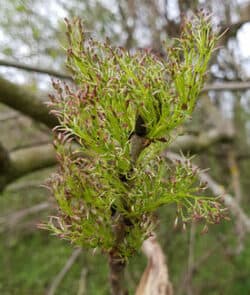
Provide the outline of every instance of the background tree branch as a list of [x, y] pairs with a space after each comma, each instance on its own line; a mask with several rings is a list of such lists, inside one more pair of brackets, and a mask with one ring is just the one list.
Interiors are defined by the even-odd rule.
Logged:
[[51, 69], [47, 69], [29, 65], [24, 64], [16, 62], [8, 61], [0, 59], [0, 66], [7, 67], [15, 68], [17, 69], [24, 70], [30, 72], [36, 73], [43, 74], [55, 77], [62, 79], [72, 80], [71, 76], [67, 75], [66, 73], [62, 73]]
[[43, 101], [38, 97], [34, 94], [20, 86], [17, 85], [1, 77], [0, 78], [0, 102], [28, 116], [38, 122], [42, 123], [46, 125], [50, 128], [54, 127], [58, 122], [54, 115], [49, 114], [49, 110]]
[[0, 191], [4, 189], [6, 185], [10, 183], [18, 178], [34, 171], [39, 170], [46, 167], [54, 166], [56, 163], [55, 151], [52, 144], [44, 144], [36, 146], [29, 147], [17, 150], [8, 153], [8, 164], [4, 170], [0, 172]]

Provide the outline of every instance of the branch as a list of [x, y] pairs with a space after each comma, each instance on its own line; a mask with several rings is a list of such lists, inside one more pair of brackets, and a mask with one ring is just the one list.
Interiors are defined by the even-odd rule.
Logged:
[[71, 80], [72, 78], [68, 75], [64, 73], [62, 73], [49, 69], [45, 69], [37, 67], [32, 66], [10, 61], [0, 60], [0, 66], [9, 67], [15, 68], [23, 70], [30, 72], [34, 72], [42, 74], [44, 74], [56, 77], [58, 78]]
[[[111, 289], [111, 295], [124, 295], [128, 293], [126, 284], [125, 283], [125, 273], [126, 261], [122, 259], [118, 250], [120, 245], [124, 240], [126, 236], [126, 224], [127, 222], [122, 214], [115, 212], [115, 215], [117, 215], [117, 226], [114, 227], [115, 244], [112, 248], [109, 253], [109, 267], [110, 273], [109, 278]], [[136, 120], [136, 124], [134, 133], [130, 139], [131, 151], [130, 155], [131, 161], [132, 170], [139, 156], [142, 151], [146, 146], [145, 144], [147, 141], [145, 137], [146, 133], [145, 132], [144, 121], [139, 115]]]
[[55, 154], [55, 150], [52, 144], [44, 144], [44, 145], [25, 148], [26, 149], [17, 150], [10, 153], [10, 157], [11, 165], [13, 170], [12, 172], [12, 176], [16, 178], [28, 173], [38, 170], [42, 168], [51, 166], [55, 165], [56, 161]]
[[193, 284], [192, 286], [193, 280], [193, 272], [195, 257], [194, 258], [195, 246], [195, 238], [196, 226], [194, 222], [192, 222], [190, 232], [189, 248], [188, 261], [187, 275], [186, 279], [187, 283], [186, 285], [187, 295], [191, 295], [194, 293], [193, 290]]
[[45, 144], [43, 145], [25, 148], [13, 151], [8, 154], [8, 158], [5, 157], [5, 159], [8, 159], [8, 165], [6, 165], [6, 169], [2, 171], [0, 168], [0, 191], [3, 190], [6, 185], [20, 177], [24, 175], [43, 168], [53, 166], [56, 164], [56, 154], [52, 144]]
[[[134, 1], [128, 1], [127, 4], [127, 9], [128, 9], [127, 13], [121, 3], [118, 4], [118, 7], [121, 18], [121, 24], [123, 28], [123, 31], [127, 33], [126, 41], [125, 44], [125, 48], [130, 49], [132, 49], [131, 48], [133, 44], [134, 37], [133, 37], [135, 29], [135, 24], [136, 10]], [[129, 25], [128, 22], [128, 18], [130, 18], [133, 20], [132, 25]]]
[[250, 89], [250, 81], [246, 81], [244, 82], [217, 82], [209, 84], [206, 84], [203, 89], [202, 92], [213, 91], [233, 91], [246, 90]]
[[83, 295], [86, 294], [84, 295], [88, 294], [86, 292], [86, 278], [88, 271], [85, 267], [84, 267], [81, 272], [79, 281], [79, 285], [77, 295]]
[[12, 213], [7, 216], [3, 217], [0, 218], [0, 224], [6, 224], [4, 225], [8, 228], [12, 228], [18, 224], [19, 224], [21, 220], [30, 215], [35, 214], [49, 208], [50, 204], [49, 202], [44, 202], [40, 203], [31, 207], [20, 210], [16, 212]]
[[[232, 186], [235, 197], [235, 200], [238, 204], [240, 206], [242, 202], [242, 194], [241, 187], [240, 174], [240, 170], [238, 165], [235, 151], [231, 148], [228, 152], [228, 164], [231, 176], [232, 182]], [[246, 234], [245, 229], [242, 225], [242, 223], [237, 220], [236, 223], [236, 227], [235, 227], [237, 238], [237, 245], [235, 251], [236, 253], [240, 254], [244, 248], [245, 232]]]
[[184, 152], [190, 152], [195, 153], [200, 152], [208, 148], [212, 145], [219, 142], [232, 142], [234, 138], [234, 134], [233, 130], [228, 128], [229, 129], [220, 130], [219, 128], [215, 128], [205, 132], [203, 132], [197, 136], [193, 135], [182, 135], [177, 137], [176, 140], [168, 147], [173, 151], [178, 151], [182, 150]]
[[59, 285], [63, 279], [74, 263], [81, 253], [82, 249], [80, 248], [76, 248], [73, 253], [69, 258], [63, 268], [58, 274], [55, 278], [50, 287], [49, 288], [48, 292], [45, 294], [49, 295], [53, 295], [55, 294], [57, 289]]
[[[0, 174], [3, 173], [4, 173], [9, 169], [10, 163], [10, 159], [8, 151], [2, 144], [0, 141], [0, 164], [1, 162], [0, 169]], [[1, 180], [0, 182], [1, 184]]]
[[19, 114], [17, 112], [13, 111], [12, 111], [10, 112], [9, 112], [1, 114], [0, 119], [0, 121], [1, 123], [6, 121], [18, 118]]
[[41, 100], [33, 94], [26, 90], [22, 87], [10, 82], [4, 78], [0, 77], [0, 102], [30, 117], [36, 121], [40, 122], [46, 125], [50, 128], [58, 124], [57, 120], [54, 115], [49, 114], [49, 110], [42, 100]]
[[[209, 250], [202, 255], [203, 256], [198, 257], [192, 266], [192, 270], [191, 268], [192, 274], [191, 273], [192, 277], [201, 267], [204, 267], [204, 264], [216, 250], [217, 251], [220, 246], [219, 242], [212, 246], [214, 247], [207, 249]], [[183, 294], [186, 289], [187, 291], [187, 286], [189, 283], [188, 279], [189, 279], [188, 269], [182, 274], [182, 278], [180, 280], [181, 282], [178, 287], [176, 294]]]
[[[30, 180], [19, 182], [14, 182], [14, 183], [7, 186], [6, 191], [9, 192], [17, 192], [17, 190], [20, 194], [22, 190], [25, 191], [32, 189], [38, 189], [40, 190], [45, 188], [42, 186], [41, 185], [41, 180], [37, 179], [38, 180]], [[46, 168], [47, 167], [43, 168], [46, 169]]]

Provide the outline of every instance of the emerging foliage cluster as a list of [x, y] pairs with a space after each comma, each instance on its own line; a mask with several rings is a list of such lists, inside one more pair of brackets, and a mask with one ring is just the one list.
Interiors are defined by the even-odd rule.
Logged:
[[[108, 252], [116, 249], [124, 259], [138, 250], [141, 244], [151, 233], [155, 224], [154, 212], [159, 207], [166, 204], [176, 203], [178, 210], [184, 222], [193, 219], [204, 219], [209, 223], [216, 223], [223, 215], [222, 210], [215, 199], [197, 195], [205, 188], [197, 183], [196, 172], [187, 166], [177, 165], [170, 165], [159, 155], [171, 141], [173, 131], [190, 116], [194, 108], [198, 95], [202, 88], [208, 62], [213, 51], [217, 37], [213, 32], [208, 17], [200, 16], [184, 23], [180, 39], [175, 40], [174, 46], [166, 49], [164, 58], [156, 55], [149, 50], [138, 50], [132, 53], [122, 48], [114, 48], [107, 42], [101, 42], [85, 37], [80, 20], [67, 24], [69, 45], [67, 65], [72, 72], [77, 89], [62, 83], [54, 82], [54, 87], [57, 91], [57, 95], [51, 97], [51, 104], [54, 114], [58, 117], [60, 124], [55, 130], [57, 134], [55, 145], [60, 165], [57, 173], [50, 178], [50, 188], [58, 203], [59, 212], [57, 217], [53, 217], [48, 225], [56, 234], [78, 245], [101, 249]], [[141, 143], [140, 148], [136, 148], [137, 140]]]

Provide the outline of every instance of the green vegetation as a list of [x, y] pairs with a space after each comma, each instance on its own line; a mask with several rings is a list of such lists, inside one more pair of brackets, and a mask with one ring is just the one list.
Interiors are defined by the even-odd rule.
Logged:
[[[51, 106], [60, 123], [56, 128], [57, 138], [55, 143], [60, 167], [57, 174], [51, 177], [49, 186], [59, 205], [59, 216], [51, 218], [48, 228], [61, 238], [67, 239], [74, 244], [103, 250], [108, 253], [115, 251], [122, 259], [126, 259], [137, 251], [145, 239], [150, 236], [155, 226], [154, 211], [165, 204], [176, 203], [179, 217], [184, 223], [190, 220], [204, 220], [209, 223], [218, 223], [223, 216], [223, 210], [214, 198], [196, 195], [205, 188], [203, 184], [197, 185], [196, 172], [188, 165], [184, 166], [177, 163], [174, 168], [160, 156], [172, 139], [173, 131], [191, 115], [198, 95], [203, 85], [205, 72], [217, 38], [213, 32], [208, 17], [201, 15], [184, 24], [180, 39], [176, 39], [174, 46], [166, 49], [167, 58], [163, 59], [150, 52], [142, 50], [131, 53], [122, 48], [113, 48], [108, 42], [102, 43], [92, 39], [86, 39], [79, 19], [72, 24], [67, 21], [69, 45], [68, 51], [68, 66], [79, 89], [74, 90], [67, 85], [53, 82], [58, 95], [51, 97]], [[72, 142], [77, 143], [77, 147], [72, 147]]]

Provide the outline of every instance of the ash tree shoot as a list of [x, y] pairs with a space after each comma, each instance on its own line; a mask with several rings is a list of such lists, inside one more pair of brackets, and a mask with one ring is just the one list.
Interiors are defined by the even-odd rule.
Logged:
[[203, 220], [207, 223], [217, 223], [225, 214], [217, 199], [203, 195], [204, 184], [199, 184], [196, 176], [197, 172], [179, 162], [172, 166], [160, 155], [168, 146], [176, 135], [179, 126], [189, 118], [194, 108], [198, 96], [202, 88], [208, 63], [218, 37], [213, 33], [209, 16], [201, 15], [185, 21], [180, 38], [173, 41], [173, 47], [165, 47], [165, 57], [158, 56], [148, 50], [139, 50], [132, 53], [120, 47], [115, 49], [108, 41], [101, 42], [86, 37], [79, 19], [72, 22], [66, 21], [68, 38], [67, 63], [76, 86], [58, 82], [52, 83], [57, 94], [51, 96], [50, 106], [61, 124], [55, 128], [56, 137], [55, 144], [59, 166], [57, 173], [50, 177], [49, 187], [58, 204], [58, 215], [51, 218], [46, 227], [55, 233], [58, 237], [68, 240], [74, 245], [95, 249], [99, 249], [109, 257], [112, 294], [126, 294], [121, 292], [124, 270], [127, 260], [139, 250], [144, 240], [151, 236], [156, 224], [155, 210], [164, 205], [176, 204], [179, 219], [185, 224], [191, 220]]

